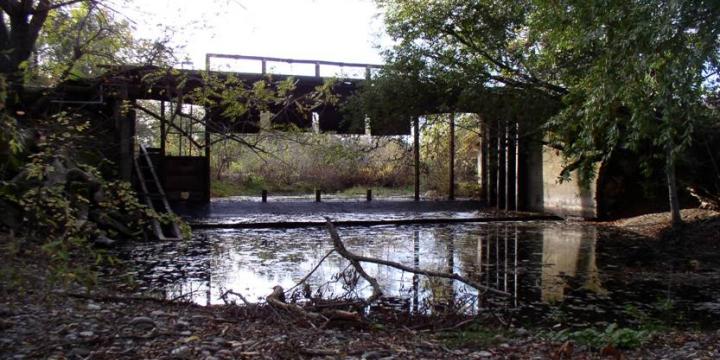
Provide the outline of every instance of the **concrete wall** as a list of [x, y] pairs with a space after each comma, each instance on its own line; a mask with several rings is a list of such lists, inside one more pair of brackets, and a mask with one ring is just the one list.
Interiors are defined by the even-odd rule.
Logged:
[[559, 177], [564, 165], [562, 155], [556, 150], [543, 145], [541, 151], [538, 146], [529, 154], [530, 160], [526, 163], [530, 168], [528, 172], [530, 177], [527, 197], [530, 210], [554, 214], [564, 217], [581, 217], [587, 219], [592, 219], [598, 216], [597, 200], [595, 199], [597, 178], [593, 179], [587, 188], [581, 187], [577, 172], [573, 173], [569, 181], [560, 182]]

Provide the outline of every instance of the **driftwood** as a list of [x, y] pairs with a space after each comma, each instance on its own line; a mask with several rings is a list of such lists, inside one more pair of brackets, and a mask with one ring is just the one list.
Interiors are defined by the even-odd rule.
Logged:
[[317, 312], [309, 311], [298, 305], [285, 302], [285, 293], [282, 287], [278, 285], [273, 288], [273, 292], [266, 297], [266, 300], [269, 305], [275, 308], [284, 310], [307, 318], [311, 320], [324, 320], [326, 323], [332, 320], [342, 320], [356, 322], [361, 322], [362, 320], [361, 316], [356, 312], [352, 312], [348, 311], [331, 309], [325, 310], [319, 313]]
[[417, 269], [395, 262], [362, 256], [352, 253], [346, 249], [333, 224], [330, 220], [327, 220], [327, 228], [332, 240], [336, 251], [351, 262], [358, 272], [362, 276], [370, 283], [373, 288], [373, 295], [365, 303], [372, 302], [369, 300], [376, 300], [382, 293], [376, 280], [365, 273], [360, 264], [362, 262], [374, 263], [395, 268], [410, 273], [434, 277], [450, 279], [459, 281], [481, 292], [488, 292], [504, 296], [511, 296], [511, 294], [500, 290], [485, 286], [455, 273], [448, 273]]
[[688, 186], [687, 189], [690, 195], [698, 200], [700, 208], [710, 210], [720, 210], [720, 195], [714, 194], [706, 189], [701, 187], [695, 186]]

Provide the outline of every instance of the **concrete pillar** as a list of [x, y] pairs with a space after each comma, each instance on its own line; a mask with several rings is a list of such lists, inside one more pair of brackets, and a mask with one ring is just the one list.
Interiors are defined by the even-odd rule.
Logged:
[[211, 186], [212, 178], [210, 173], [211, 155], [211, 144], [210, 133], [207, 124], [210, 120], [206, 114], [204, 122], [205, 124], [204, 138], [205, 142], [204, 147], [204, 152], [206, 167], [206, 174], [205, 178], [206, 182], [204, 192], [204, 202], [209, 203], [211, 198]]
[[448, 200], [455, 200], [455, 172], [454, 174], [455, 166], [455, 113], [450, 113], [449, 124], [449, 179]]
[[498, 202], [497, 191], [498, 165], [498, 153], [497, 120], [489, 120], [491, 121], [486, 121], [488, 133], [488, 167], [487, 171], [488, 175], [487, 190], [488, 206], [497, 206]]
[[517, 192], [516, 196], [517, 210], [524, 211], [529, 210], [529, 204], [528, 193], [529, 188], [528, 155], [529, 150], [527, 137], [523, 133], [525, 132], [524, 123], [520, 122], [519, 121], [517, 131], [517, 167], [516, 171], [517, 181]]
[[415, 116], [413, 119], [414, 137], [413, 147], [414, 155], [414, 200], [419, 202], [420, 198], [420, 138], [419, 117]]
[[506, 210], [512, 211], [517, 210], [517, 199], [516, 195], [517, 179], [516, 173], [517, 155], [517, 124], [514, 120], [509, 122], [507, 129], [508, 129], [507, 136], [507, 164], [506, 187]]
[[497, 209], [502, 210], [506, 209], [506, 176], [507, 162], [506, 152], [507, 148], [506, 139], [506, 125], [507, 123], [505, 119], [501, 119], [497, 121], [498, 137], [498, 142], [497, 146], [498, 150], [497, 185]]
[[132, 168], [134, 153], [134, 138], [136, 114], [134, 110], [130, 110], [125, 114], [122, 113], [122, 100], [114, 100], [111, 106], [119, 139], [118, 138], [120, 157], [119, 155], [120, 175], [121, 179], [125, 181], [132, 181]]
[[160, 149], [161, 156], [165, 156], [166, 151], [167, 129], [165, 121], [165, 101], [160, 101], [160, 114], [162, 119], [160, 122]]
[[488, 192], [488, 169], [489, 143], [488, 129], [487, 124], [481, 120], [480, 147], [478, 162], [480, 189], [480, 200], [487, 203], [489, 201]]

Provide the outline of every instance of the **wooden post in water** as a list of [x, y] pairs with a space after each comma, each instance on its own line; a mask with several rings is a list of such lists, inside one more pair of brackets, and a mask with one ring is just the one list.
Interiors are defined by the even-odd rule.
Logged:
[[451, 113], [449, 121], [449, 179], [448, 200], [455, 200], [455, 172], [454, 174], [455, 166], [455, 113]]
[[415, 116], [413, 119], [414, 137], [413, 149], [414, 153], [414, 201], [420, 201], [420, 136], [419, 117]]
[[320, 189], [316, 189], [315, 192], [315, 202], [321, 202], [321, 191]]
[[267, 203], [267, 199], [268, 191], [264, 189], [263, 189], [261, 193], [261, 197], [262, 203]]
[[372, 189], [367, 189], [366, 195], [366, 199], [368, 202], [372, 201]]

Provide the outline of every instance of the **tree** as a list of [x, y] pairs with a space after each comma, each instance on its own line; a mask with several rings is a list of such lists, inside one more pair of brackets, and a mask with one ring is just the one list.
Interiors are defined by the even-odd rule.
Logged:
[[536, 1], [537, 7], [529, 25], [537, 42], [543, 47], [537, 62], [541, 66], [555, 68], [559, 80], [568, 87], [569, 94], [563, 99], [566, 107], [551, 123], [552, 137], [579, 166], [589, 167], [592, 162], [607, 159], [616, 149], [629, 149], [641, 154], [644, 165], [655, 159], [663, 159], [673, 224], [681, 223], [676, 183], [675, 164], [693, 141], [693, 132], [711, 111], [705, 100], [713, 91], [706, 79], [710, 76], [717, 76], [720, 51], [720, 6], [717, 2], [669, 0], [614, 0], [610, 1]]
[[527, 1], [452, 0], [440, 1], [419, 0], [415, 1], [378, 0], [378, 4], [385, 9], [388, 32], [396, 43], [386, 54], [392, 66], [421, 65], [421, 76], [462, 79], [463, 83], [488, 89], [509, 88], [537, 90], [563, 102], [564, 108], [547, 126], [553, 145], [561, 149], [568, 160], [567, 172], [576, 169], [591, 171], [595, 162], [607, 159], [616, 149], [645, 150], [643, 163], [647, 165], [650, 159], [661, 159], [665, 162], [668, 190], [674, 225], [680, 222], [674, 171], [676, 160], [692, 141], [693, 130], [710, 110], [705, 100], [718, 89], [711, 87], [709, 79], [717, 78], [720, 49], [720, 3], [693, 0]]
[[11, 91], [21, 92], [24, 81], [24, 69], [34, 50], [41, 32], [51, 12], [55, 10], [82, 2], [95, 3], [89, 0], [4, 0], [0, 4], [1, 13], [0, 20], [0, 64], [0, 72], [10, 84]]
[[37, 85], [52, 85], [70, 78], [92, 77], [100, 75], [104, 70], [101, 66], [124, 64], [144, 64], [167, 65], [174, 60], [172, 48], [166, 45], [171, 40], [167, 37], [151, 40], [137, 39], [132, 36], [132, 28], [128, 20], [122, 20], [119, 14], [106, 5], [104, 0], [8, 0], [0, 2], [2, 13], [0, 23], [0, 74], [4, 75], [10, 85], [11, 92], [22, 94], [22, 88], [28, 80]]

